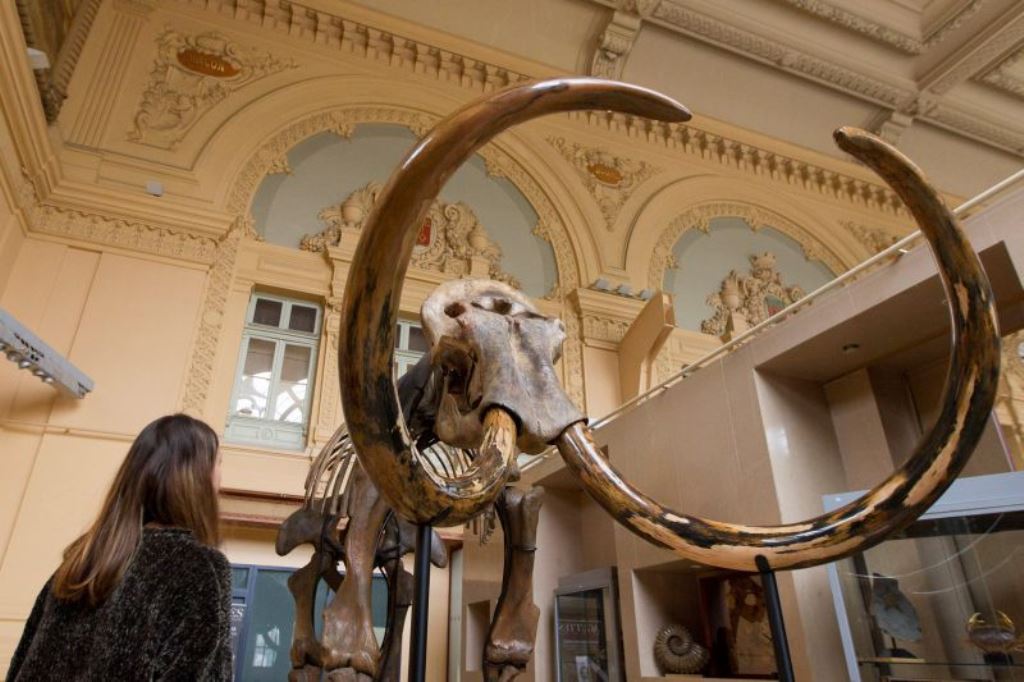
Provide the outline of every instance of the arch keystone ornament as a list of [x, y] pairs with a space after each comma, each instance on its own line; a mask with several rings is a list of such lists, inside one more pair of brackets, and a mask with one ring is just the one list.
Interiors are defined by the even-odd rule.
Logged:
[[[951, 361], [937, 419], [904, 465], [861, 498], [829, 514], [790, 524], [763, 526], [733, 524], [691, 516], [655, 502], [623, 478], [597, 449], [587, 423], [558, 385], [552, 368], [565, 334], [560, 321], [542, 315], [509, 287], [496, 283], [446, 284], [423, 315], [432, 349], [429, 356], [440, 379], [438, 425], [433, 434], [461, 448], [474, 448], [485, 425], [495, 423], [495, 413], [507, 415], [501, 440], [511, 438], [527, 453], [553, 443], [583, 487], [620, 523], [649, 542], [704, 565], [754, 572], [804, 567], [829, 562], [866, 549], [916, 520], [956, 478], [980, 439], [995, 398], [999, 375], [1000, 347], [989, 283], [957, 222], [914, 164], [884, 141], [859, 129], [843, 128], [834, 134], [839, 147], [876, 171], [906, 203], [934, 252], [952, 320]], [[421, 224], [444, 183], [482, 145], [509, 127], [549, 113], [598, 109], [681, 123], [691, 118], [687, 109], [668, 97], [640, 87], [595, 79], [560, 79], [517, 86], [481, 97], [443, 120], [410, 152], [382, 190], [363, 228], [343, 301], [339, 371], [345, 416], [353, 446], [369, 478], [401, 517], [420, 525], [419, 542], [428, 547], [430, 525], [459, 525], [479, 514], [504, 491], [517, 472], [506, 448], [484, 448], [467, 471], [454, 477], [432, 471], [419, 460], [392, 379], [394, 337], [401, 288]], [[536, 619], [493, 624], [488, 647], [500, 643], [506, 653], [527, 640], [526, 656], [531, 648]], [[522, 573], [510, 569], [507, 557], [501, 602], [523, 603]], [[425, 637], [426, 575], [418, 566], [417, 595], [414, 602], [414, 631]], [[411, 670], [423, 672], [424, 643], [414, 636]], [[519, 673], [497, 665], [488, 671], [487, 680], [509, 679]], [[520, 340], [531, 343], [502, 358], [493, 348], [517, 346]], [[533, 552], [532, 541], [519, 549]]]

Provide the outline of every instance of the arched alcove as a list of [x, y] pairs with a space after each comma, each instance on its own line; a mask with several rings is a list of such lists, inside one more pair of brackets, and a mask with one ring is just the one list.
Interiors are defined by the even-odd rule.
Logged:
[[[720, 216], [709, 220], [706, 229], [686, 229], [671, 248], [671, 265], [664, 270], [662, 289], [673, 296], [677, 326], [686, 329], [713, 333], [714, 321], [722, 305], [721, 294], [725, 280], [734, 274], [735, 304], [764, 305], [764, 312], [770, 313], [787, 304], [793, 299], [824, 284], [836, 275], [821, 261], [808, 258], [805, 248], [793, 238], [770, 225], [753, 227], [745, 218], [734, 216]], [[749, 319], [748, 323], [756, 323], [760, 319]]]
[[[402, 125], [383, 123], [363, 123], [355, 126], [347, 136], [328, 131], [316, 133], [300, 141], [285, 153], [284, 157], [261, 182], [254, 195], [251, 208], [256, 232], [269, 242], [298, 249], [305, 237], [320, 233], [329, 226], [331, 218], [348, 199], [365, 188], [383, 184], [418, 138], [414, 132]], [[442, 205], [460, 204], [465, 206], [483, 229], [488, 239], [500, 249], [499, 268], [517, 281], [525, 293], [538, 298], [554, 290], [559, 279], [553, 246], [535, 232], [539, 221], [538, 213], [521, 191], [506, 178], [491, 175], [483, 158], [475, 156], [455, 173], [443, 189], [440, 198]]]

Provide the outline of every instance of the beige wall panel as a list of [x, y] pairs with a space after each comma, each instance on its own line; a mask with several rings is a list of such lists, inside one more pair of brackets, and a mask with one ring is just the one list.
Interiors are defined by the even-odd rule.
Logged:
[[58, 566], [63, 549], [87, 528], [94, 518], [116, 470], [123, 460], [128, 446], [127, 442], [49, 434], [43, 438], [21, 507], [16, 526], [0, 569], [0, 619], [26, 618], [38, 590]]
[[310, 459], [300, 453], [281, 453], [255, 448], [240, 449], [227, 444], [222, 444], [223, 461], [222, 466], [222, 484], [225, 488], [264, 492], [288, 494], [304, 494], [304, 485], [306, 476], [309, 470]]
[[222, 527], [222, 540], [221, 549], [232, 564], [248, 564], [262, 566], [274, 566], [298, 568], [306, 564], [313, 553], [310, 545], [301, 545], [285, 556], [278, 556], [274, 548], [277, 532], [273, 529], [251, 528], [235, 526]]
[[56, 407], [53, 419], [72, 427], [134, 435], [151, 420], [175, 410], [184, 368], [187, 360], [204, 278], [204, 272], [163, 263], [109, 254], [103, 254], [70, 356], [71, 360], [96, 381], [96, 389], [74, 410]]
[[0, 190], [0, 299], [3, 295], [8, 281], [12, 273], [24, 239], [22, 227], [18, 218], [13, 211], [12, 206], [4, 192]]
[[892, 472], [893, 465], [879, 408], [867, 370], [861, 369], [826, 384], [824, 388], [841, 455], [847, 485], [846, 489], [857, 490], [871, 488]]
[[[33, 239], [25, 242], [4, 294], [0, 299], [0, 305], [57, 351], [67, 355], [75, 337], [99, 258], [98, 253]], [[48, 418], [55, 399], [67, 409], [74, 409], [81, 404], [76, 399], [58, 396], [57, 392], [26, 372], [18, 370], [13, 364], [5, 362], [0, 365], [0, 417], [17, 422], [44, 423]]]
[[590, 347], [585, 347], [583, 352], [584, 366], [584, 375], [587, 379], [585, 386], [586, 390], [587, 411], [590, 416], [596, 418], [608, 413], [621, 403], [619, 388], [619, 370], [618, 353], [612, 350]]
[[35, 433], [24, 433], [0, 429], [0, 457], [2, 457], [2, 476], [0, 476], [0, 566], [4, 559], [30, 473], [43, 435]]

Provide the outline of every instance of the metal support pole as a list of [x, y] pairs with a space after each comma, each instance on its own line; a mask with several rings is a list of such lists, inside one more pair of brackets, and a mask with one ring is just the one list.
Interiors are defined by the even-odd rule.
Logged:
[[794, 682], [794, 675], [775, 573], [763, 556], [757, 556], [755, 560], [763, 585], [767, 613], [769, 621], [777, 666], [778, 678], [781, 682]]
[[424, 524], [417, 527], [417, 538], [415, 554], [413, 612], [410, 652], [409, 682], [426, 682], [426, 651], [429, 605], [430, 557], [432, 526]]

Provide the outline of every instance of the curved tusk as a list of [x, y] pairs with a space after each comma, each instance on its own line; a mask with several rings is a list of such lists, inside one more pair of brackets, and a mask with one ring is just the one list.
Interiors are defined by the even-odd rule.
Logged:
[[843, 127], [834, 133], [838, 145], [882, 175], [908, 206], [933, 251], [950, 310], [952, 325], [951, 360], [936, 422], [920, 440], [910, 459], [887, 479], [855, 501], [830, 513], [801, 522], [775, 526], [749, 526], [724, 523], [681, 514], [658, 504], [628, 484], [597, 450], [587, 427], [579, 423], [568, 428], [556, 441], [562, 456], [588, 492], [623, 525], [646, 540], [705, 565], [756, 572], [756, 558], [762, 555], [773, 569], [799, 568], [829, 562], [867, 549], [911, 523], [935, 502], [961, 471], [979, 441], [994, 403], [999, 375], [1000, 343], [990, 287], [979, 261], [954, 218], [914, 164], [894, 148], [867, 132]]
[[363, 466], [377, 488], [400, 515], [413, 522], [455, 526], [475, 516], [499, 494], [513, 468], [500, 469], [500, 459], [484, 452], [478, 460], [483, 471], [499, 471], [493, 478], [482, 480], [479, 475], [439, 480], [418, 462], [400, 409], [392, 377], [394, 335], [401, 289], [417, 233], [431, 204], [448, 178], [481, 146], [507, 127], [546, 114], [573, 110], [604, 109], [672, 122], [689, 120], [689, 112], [674, 100], [641, 87], [594, 79], [561, 79], [513, 87], [481, 98], [443, 120], [409, 153], [382, 191], [364, 226], [345, 288], [339, 351], [339, 372], [344, 411], [352, 442]]

